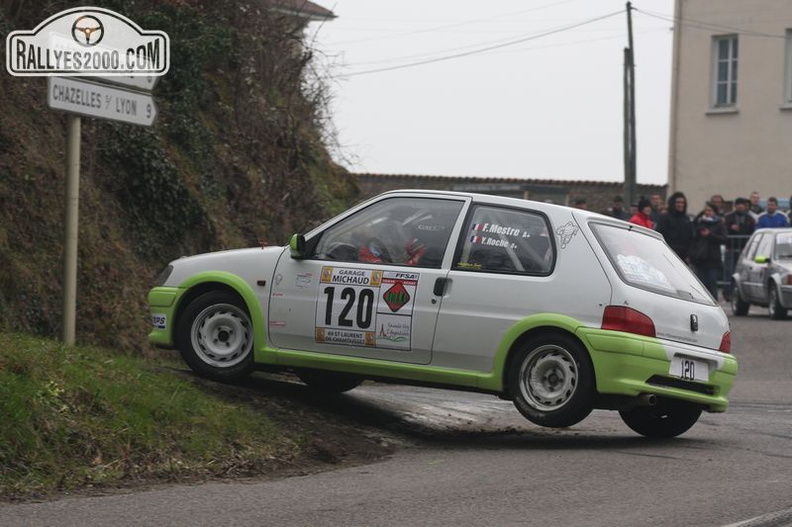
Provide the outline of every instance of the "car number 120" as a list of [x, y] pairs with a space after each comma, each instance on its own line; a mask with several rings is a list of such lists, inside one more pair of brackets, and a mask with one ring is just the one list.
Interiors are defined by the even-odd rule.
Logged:
[[709, 381], [709, 369], [708, 364], [704, 361], [697, 360], [687, 357], [674, 357], [671, 362], [670, 375], [686, 380], [695, 381]]
[[[354, 328], [363, 330], [371, 328], [375, 304], [375, 294], [372, 289], [355, 287], [348, 287], [338, 288], [334, 286], [326, 286], [323, 291], [326, 303], [324, 321], [326, 327]], [[338, 301], [335, 300], [338, 295]]]

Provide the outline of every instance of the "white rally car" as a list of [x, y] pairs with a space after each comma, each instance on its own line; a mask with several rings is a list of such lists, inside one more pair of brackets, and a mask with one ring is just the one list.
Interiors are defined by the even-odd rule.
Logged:
[[617, 410], [628, 427], [647, 437], [674, 437], [690, 429], [703, 411], [724, 412], [737, 370], [727, 317], [703, 286], [656, 232], [591, 212], [532, 201], [454, 192], [393, 191], [368, 200], [304, 235], [295, 235], [289, 246], [234, 250], [181, 258], [170, 263], [148, 296], [153, 326], [149, 339], [156, 346], [178, 348], [187, 364], [200, 375], [219, 380], [237, 380], [257, 369], [295, 372], [309, 387], [338, 392], [352, 389], [366, 379], [486, 392], [512, 400], [524, 417], [541, 426], [566, 427], [580, 422], [595, 408]]

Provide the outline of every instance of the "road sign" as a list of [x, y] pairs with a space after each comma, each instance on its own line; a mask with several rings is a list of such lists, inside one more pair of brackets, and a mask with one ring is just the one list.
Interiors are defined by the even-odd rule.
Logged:
[[57, 77], [48, 77], [48, 106], [53, 109], [60, 110], [81, 115], [145, 126], [152, 125], [157, 115], [157, 111], [152, 95], [97, 83], [81, 79]]
[[125, 75], [123, 76], [103, 76], [91, 77], [102, 83], [122, 85], [125, 86], [142, 91], [152, 91], [155, 86], [161, 77], [149, 75], [141, 76], [143, 75]]

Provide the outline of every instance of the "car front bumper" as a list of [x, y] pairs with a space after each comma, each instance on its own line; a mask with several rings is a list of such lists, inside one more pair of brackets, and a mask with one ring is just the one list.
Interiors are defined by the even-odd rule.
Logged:
[[152, 324], [152, 328], [148, 336], [148, 341], [155, 346], [165, 348], [173, 348], [175, 345], [174, 335], [175, 329], [173, 325], [175, 321], [175, 314], [179, 299], [185, 290], [179, 288], [159, 286], [152, 289], [148, 295], [148, 301]]

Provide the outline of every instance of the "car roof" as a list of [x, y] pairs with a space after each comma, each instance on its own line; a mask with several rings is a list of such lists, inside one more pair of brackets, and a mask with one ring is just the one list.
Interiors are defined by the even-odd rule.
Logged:
[[755, 230], [755, 234], [766, 232], [781, 233], [792, 233], [792, 227], [766, 227]]
[[531, 208], [535, 208], [549, 210], [549, 209], [570, 210], [585, 217], [608, 217], [596, 212], [580, 209], [558, 204], [536, 201], [528, 199], [501, 196], [469, 192], [419, 189], [401, 189], [386, 192], [375, 197], [379, 197], [389, 195], [418, 194], [444, 196], [467, 198], [479, 203], [508, 206], [519, 208], [526, 208], [528, 203]]

